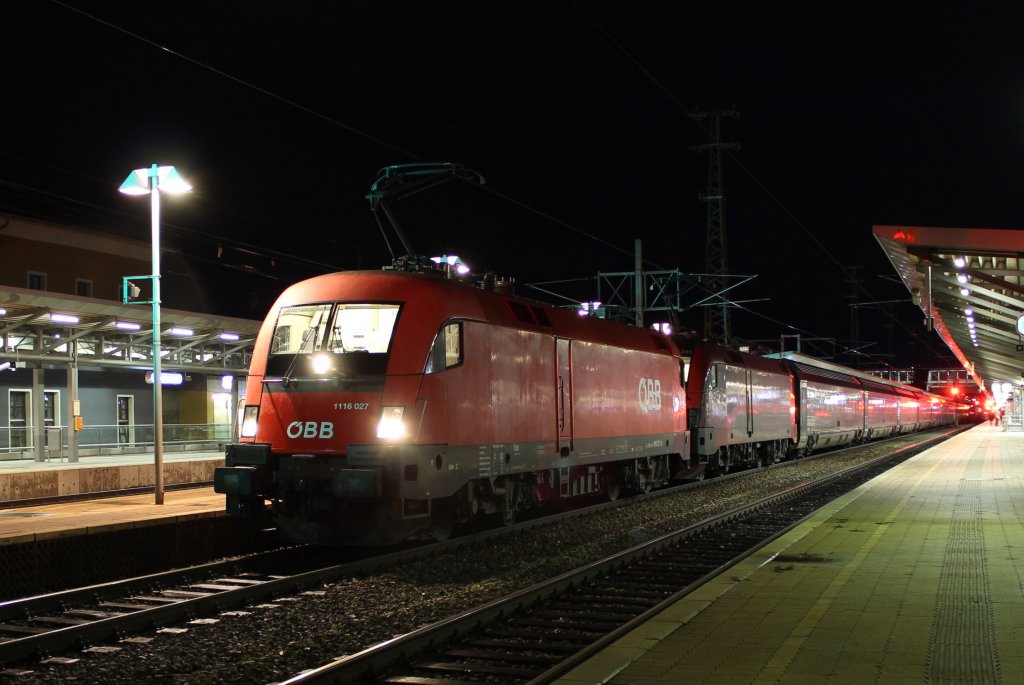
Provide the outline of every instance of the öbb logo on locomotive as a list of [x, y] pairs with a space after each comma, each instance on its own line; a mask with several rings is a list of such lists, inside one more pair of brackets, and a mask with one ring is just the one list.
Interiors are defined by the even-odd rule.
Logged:
[[288, 437], [293, 439], [301, 437], [308, 438], [329, 439], [334, 437], [334, 423], [326, 421], [319, 423], [312, 421], [305, 422], [299, 421], [295, 421], [288, 424], [286, 433]]
[[661, 386], [660, 379], [641, 378], [639, 382], [638, 393], [640, 407], [642, 411], [647, 412], [659, 411], [662, 407]]

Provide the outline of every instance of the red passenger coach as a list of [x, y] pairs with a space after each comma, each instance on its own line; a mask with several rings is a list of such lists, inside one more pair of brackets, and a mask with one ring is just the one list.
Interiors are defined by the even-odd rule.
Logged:
[[737, 467], [753, 467], [822, 450], [955, 423], [955, 404], [946, 398], [806, 355], [789, 352], [759, 356], [701, 342], [694, 350], [687, 379], [688, 422], [696, 471], [718, 473]]
[[679, 352], [668, 338], [656, 332], [592, 318], [498, 292], [487, 291], [433, 274], [389, 271], [335, 273], [295, 284], [282, 294], [262, 327], [253, 353], [240, 442], [228, 446], [226, 465], [216, 473], [216, 490], [227, 495], [229, 512], [258, 514], [269, 508], [280, 529], [293, 539], [317, 543], [392, 542], [423, 533], [443, 538], [455, 523], [483, 514], [498, 514], [509, 522], [522, 510], [564, 498], [600, 492], [616, 497], [620, 490], [643, 490], [664, 482], [686, 463], [689, 450]]

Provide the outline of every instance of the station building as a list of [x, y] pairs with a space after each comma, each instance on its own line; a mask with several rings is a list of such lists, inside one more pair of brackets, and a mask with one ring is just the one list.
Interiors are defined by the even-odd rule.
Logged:
[[[85, 455], [152, 451], [154, 435], [152, 370], [153, 332], [152, 306], [147, 297], [152, 269], [150, 243], [0, 214], [0, 459], [76, 460]], [[184, 258], [170, 250], [162, 250], [160, 328], [165, 450], [215, 449], [232, 438], [238, 398], [244, 397], [246, 374], [259, 321], [219, 316], [183, 309], [203, 303], [203, 295]], [[138, 276], [141, 303], [123, 302], [124, 277]]]

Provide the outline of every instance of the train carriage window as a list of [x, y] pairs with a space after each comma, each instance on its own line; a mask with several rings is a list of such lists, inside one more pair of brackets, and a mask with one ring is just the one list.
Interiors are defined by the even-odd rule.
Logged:
[[438, 372], [461, 364], [463, 359], [462, 336], [462, 324], [457, 322], [447, 324], [441, 329], [435, 338], [426, 362], [424, 373], [429, 374]]

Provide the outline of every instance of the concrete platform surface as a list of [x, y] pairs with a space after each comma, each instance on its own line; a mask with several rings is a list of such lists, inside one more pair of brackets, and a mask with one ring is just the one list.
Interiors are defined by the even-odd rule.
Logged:
[[164, 504], [156, 505], [154, 493], [92, 499], [73, 502], [0, 509], [0, 546], [42, 541], [73, 536], [96, 534], [177, 522], [199, 518], [225, 516], [225, 495], [214, 493], [212, 487], [170, 491], [164, 491]]
[[982, 424], [915, 457], [844, 496], [590, 659], [558, 681], [561, 685], [679, 683], [775, 683], [796, 684], [880, 683], [1024, 683], [1024, 434]]

